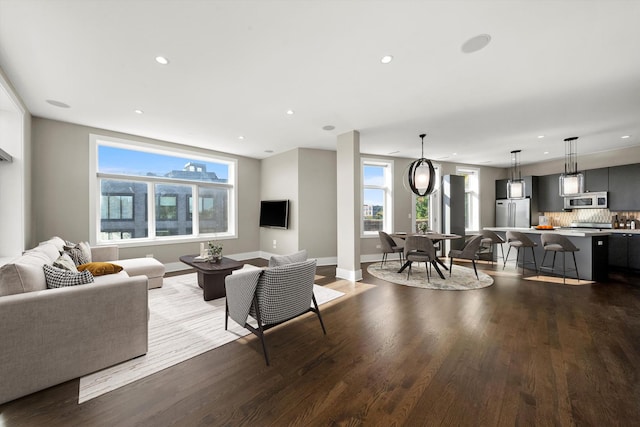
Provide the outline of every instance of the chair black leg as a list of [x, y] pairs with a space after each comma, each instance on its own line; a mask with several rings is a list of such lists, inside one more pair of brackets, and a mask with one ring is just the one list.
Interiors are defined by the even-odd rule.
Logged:
[[312, 294], [312, 300], [314, 304], [315, 308], [315, 311], [319, 319], [324, 335], [326, 335], [326, 330], [321, 316], [320, 311], [318, 307], [316, 299], [314, 294]]
[[381, 268], [385, 265], [387, 254], [388, 253], [384, 252], [382, 257]]
[[566, 284], [566, 252], [563, 252], [563, 284]]
[[540, 274], [541, 269], [544, 267], [544, 261], [546, 257], [547, 251], [545, 250], [543, 255], [543, 259], [540, 266], [538, 270], [538, 277]]
[[530, 248], [532, 252], [532, 255], [534, 264], [534, 268], [537, 272], [538, 269], [536, 260], [535, 255], [534, 249], [535, 248], [531, 247]]
[[452, 270], [452, 265], [453, 259], [454, 258], [450, 257], [450, 263], [449, 268], [450, 276], [451, 278]]
[[476, 261], [472, 259], [472, 263], [476, 277], [479, 281], [479, 278], [475, 262]]
[[[511, 246], [509, 246], [507, 254], [507, 256], [505, 259], [503, 256], [503, 270], [506, 266], [506, 264], [508, 257], [510, 253]], [[516, 268], [517, 266], [517, 259], [516, 261]]]
[[576, 276], [579, 283], [579, 274], [578, 272], [576, 260], [575, 256], [575, 252], [572, 252], [574, 262], [574, 266], [576, 271]]
[[229, 313], [228, 304], [225, 297], [225, 330], [229, 329], [228, 328], [228, 321]]
[[259, 306], [258, 305], [257, 298], [254, 294], [253, 303], [256, 315], [256, 318], [258, 326], [258, 335], [260, 338], [261, 342], [266, 363], [267, 366], [270, 366], [268, 354], [264, 334]]

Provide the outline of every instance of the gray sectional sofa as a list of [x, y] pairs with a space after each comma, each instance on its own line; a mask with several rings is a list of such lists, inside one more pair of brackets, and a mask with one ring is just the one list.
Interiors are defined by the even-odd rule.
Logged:
[[148, 288], [163, 286], [164, 266], [153, 258], [117, 260], [118, 247], [91, 247], [92, 261], [110, 261], [123, 267], [121, 272], [95, 277], [93, 283], [51, 289], [47, 289], [43, 266], [52, 264], [63, 250], [64, 241], [57, 236], [27, 251], [20, 257], [0, 268], [0, 404], [142, 355], [147, 352]]

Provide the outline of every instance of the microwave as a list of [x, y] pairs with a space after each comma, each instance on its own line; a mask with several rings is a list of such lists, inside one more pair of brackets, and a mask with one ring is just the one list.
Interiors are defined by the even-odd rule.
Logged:
[[608, 196], [607, 192], [593, 192], [589, 193], [584, 193], [571, 196], [564, 197], [564, 209], [568, 209], [589, 208], [593, 209], [600, 208], [608, 208]]

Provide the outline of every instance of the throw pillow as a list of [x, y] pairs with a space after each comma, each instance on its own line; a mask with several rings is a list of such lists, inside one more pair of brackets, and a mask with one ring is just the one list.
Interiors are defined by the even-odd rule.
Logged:
[[48, 289], [65, 287], [85, 284], [94, 282], [94, 279], [92, 275], [89, 271], [81, 272], [74, 272], [62, 269], [45, 264], [43, 267], [47, 286]]
[[106, 262], [91, 262], [77, 266], [77, 271], [90, 271], [93, 276], [98, 276], [117, 273], [123, 270], [123, 267], [119, 265]]
[[53, 262], [53, 266], [61, 269], [68, 270], [74, 272], [78, 272], [76, 265], [73, 260], [68, 253], [64, 252]]
[[295, 253], [288, 255], [275, 256], [271, 256], [269, 263], [269, 267], [273, 267], [285, 265], [300, 262], [307, 261], [307, 250], [302, 250]]
[[89, 263], [92, 261], [91, 256], [91, 250], [89, 244], [85, 242], [79, 242], [76, 246], [72, 247], [66, 246], [65, 252], [69, 255], [74, 262], [76, 266], [83, 264]]

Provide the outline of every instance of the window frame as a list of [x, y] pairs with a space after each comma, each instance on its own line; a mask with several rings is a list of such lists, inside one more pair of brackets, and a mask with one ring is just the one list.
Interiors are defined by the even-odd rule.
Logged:
[[[90, 222], [90, 233], [89, 240], [92, 245], [105, 245], [117, 243], [120, 247], [129, 247], [159, 245], [163, 244], [199, 241], [206, 239], [224, 240], [237, 238], [238, 218], [237, 198], [238, 166], [238, 159], [209, 154], [204, 154], [199, 150], [186, 147], [173, 147], [158, 145], [132, 140], [111, 137], [95, 134], [90, 134], [90, 157], [89, 162], [90, 202], [89, 206]], [[155, 186], [164, 184], [173, 185], [187, 185], [192, 187], [192, 202], [198, 199], [198, 187], [225, 189], [228, 195], [227, 232], [207, 233], [200, 234], [198, 228], [199, 222], [197, 206], [193, 206], [194, 213], [191, 218], [192, 226], [192, 234], [188, 235], [166, 236], [156, 236]], [[214, 163], [223, 163], [227, 165], [229, 173], [226, 183], [200, 181], [193, 181], [188, 179], [153, 176], [143, 176], [103, 173], [98, 173], [98, 149], [102, 145], [131, 150], [140, 151]], [[135, 181], [148, 184], [146, 205], [148, 226], [148, 237], [138, 238], [120, 240], [102, 240], [100, 233], [101, 216], [100, 205], [101, 190], [100, 183], [104, 179]], [[180, 207], [178, 202], [178, 216]]]
[[[469, 200], [468, 213], [466, 202], [465, 205], [465, 232], [469, 234], [480, 232], [480, 202], [481, 198], [480, 191], [480, 168], [476, 168], [467, 166], [456, 166], [456, 174], [463, 176], [475, 176], [474, 183], [475, 188], [472, 189], [468, 189], [465, 181], [465, 200], [469, 194]], [[469, 219], [469, 227], [467, 227], [467, 216]], [[465, 178], [466, 181], [469, 178]]]
[[[361, 169], [360, 174], [361, 182], [360, 197], [361, 195], [360, 212], [360, 229], [362, 238], [378, 238], [378, 231], [365, 231], [364, 226], [364, 195], [366, 189], [381, 190], [384, 192], [383, 201], [383, 226], [382, 231], [389, 233], [393, 233], [393, 192], [394, 174], [393, 170], [394, 164], [393, 160], [363, 157], [361, 160]], [[377, 185], [365, 184], [364, 175], [365, 166], [379, 166], [384, 167], [384, 185]]]

